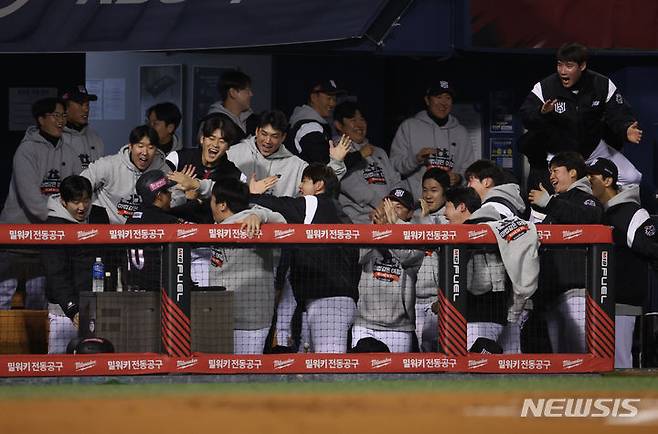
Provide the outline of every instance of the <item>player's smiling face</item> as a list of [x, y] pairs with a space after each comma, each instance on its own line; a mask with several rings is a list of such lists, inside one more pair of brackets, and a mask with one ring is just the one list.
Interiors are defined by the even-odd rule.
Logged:
[[149, 168], [154, 158], [156, 151], [156, 147], [151, 143], [149, 138], [145, 136], [146, 137], [141, 138], [139, 142], [129, 145], [130, 151], [130, 157], [133, 164], [142, 172]]
[[566, 192], [571, 184], [577, 180], [577, 173], [575, 169], [568, 170], [565, 166], [550, 166], [550, 175], [549, 179], [556, 193], [562, 193]]
[[203, 136], [200, 141], [202, 148], [202, 163], [207, 167], [213, 167], [218, 164], [220, 159], [226, 152], [229, 146], [229, 145], [224, 138], [221, 129], [217, 129], [209, 136]]

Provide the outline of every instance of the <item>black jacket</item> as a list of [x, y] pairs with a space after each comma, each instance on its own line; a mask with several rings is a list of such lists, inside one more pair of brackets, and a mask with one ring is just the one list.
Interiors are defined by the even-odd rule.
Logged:
[[649, 274], [658, 268], [658, 238], [655, 225], [647, 211], [640, 207], [639, 186], [630, 186], [623, 189], [607, 203], [604, 218], [604, 223], [613, 226], [613, 236], [615, 247], [615, 284], [616, 302], [637, 306], [643, 306], [649, 285]]
[[[332, 134], [331, 127], [325, 123], [321, 123], [314, 119], [301, 119], [293, 124], [288, 133], [284, 144], [289, 151], [309, 163], [315, 163], [328, 164], [330, 160], [329, 149], [329, 144]], [[357, 170], [364, 167], [367, 163], [359, 151], [352, 151], [346, 156], [344, 161], [347, 171]], [[321, 126], [322, 132], [316, 130], [316, 129], [303, 135], [299, 140], [299, 145], [301, 148], [301, 153], [295, 144], [295, 138], [302, 127], [307, 124], [312, 124]]]
[[[140, 248], [127, 249], [127, 258], [123, 273], [126, 278], [126, 282], [131, 289], [135, 289], [151, 291], [159, 291], [162, 285], [163, 277], [161, 256], [163, 251], [161, 245], [145, 245]], [[184, 221], [153, 205], [142, 204], [136, 212], [126, 221], [126, 225], [139, 224], [174, 224], [185, 223]]]
[[[170, 153], [167, 157], [167, 163], [172, 170], [181, 170], [187, 165], [195, 166], [197, 179], [209, 179], [216, 181], [222, 178], [230, 178], [246, 180], [238, 167], [227, 158], [226, 154], [221, 156], [218, 163], [215, 167], [211, 168], [204, 166], [201, 157], [201, 149], [191, 149], [189, 148]], [[187, 203], [171, 209], [169, 213], [186, 221], [203, 224], [212, 224], [214, 222], [208, 201], [200, 203], [195, 201], [188, 201]]]
[[[629, 106], [610, 79], [587, 68], [573, 89], [564, 88], [557, 72], [536, 83], [520, 109], [522, 120], [533, 139], [522, 145], [522, 152], [535, 160], [541, 160], [540, 155], [544, 155], [543, 163], [545, 168], [546, 152], [555, 153], [568, 150], [580, 152], [586, 160], [602, 139], [615, 148], [620, 149], [626, 141], [626, 130], [635, 119]], [[544, 114], [540, 112], [543, 103], [550, 99], [556, 99], [557, 103], [554, 112]], [[579, 90], [575, 94], [572, 90]]]
[[[46, 276], [46, 294], [49, 302], [59, 305], [67, 316], [72, 319], [79, 311], [79, 293], [92, 290], [92, 268], [98, 249], [93, 246], [82, 246], [71, 246], [50, 248], [44, 247], [41, 254]], [[94, 205], [88, 219], [88, 223], [95, 224], [109, 224], [109, 219], [105, 209]], [[76, 224], [70, 219], [50, 215], [45, 221], [49, 224]]]
[[[541, 247], [540, 263], [539, 294], [549, 298], [574, 288], [586, 288], [587, 262], [583, 247], [569, 245], [565, 246]], [[591, 193], [591, 188], [586, 178], [582, 178], [573, 184], [568, 191], [552, 196], [546, 208], [540, 211], [546, 213], [546, 217], [542, 223], [555, 224], [571, 224], [575, 225], [590, 224], [601, 224], [603, 217], [603, 208], [601, 204]]]
[[[303, 306], [306, 300], [330, 297], [346, 296], [358, 301], [358, 284], [360, 276], [360, 268], [358, 263], [359, 253], [357, 248], [332, 245], [327, 246], [316, 246], [292, 249], [290, 261], [291, 275], [291, 282], [296, 300]], [[283, 215], [288, 223], [305, 223], [320, 224], [351, 223], [342, 212], [338, 201], [324, 194], [320, 194], [316, 196], [296, 197], [276, 197], [269, 195], [251, 195], [251, 201], [262, 206], [266, 207]], [[308, 226], [308, 230], [312, 230], [312, 226]]]

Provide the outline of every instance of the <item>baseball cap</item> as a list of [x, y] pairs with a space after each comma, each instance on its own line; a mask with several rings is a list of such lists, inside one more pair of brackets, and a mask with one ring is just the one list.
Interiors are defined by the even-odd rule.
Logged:
[[587, 172], [590, 174], [598, 174], [604, 177], [613, 179], [613, 184], [616, 184], [618, 180], [618, 169], [614, 162], [608, 159], [604, 158], [598, 158], [587, 166]]
[[175, 185], [176, 183], [168, 179], [163, 171], [159, 170], [153, 170], [151, 171], [147, 171], [138, 178], [135, 188], [137, 193], [142, 199], [143, 203], [152, 204], [160, 191], [164, 191]]
[[89, 94], [85, 86], [83, 85], [78, 85], [65, 90], [60, 97], [65, 101], [73, 101], [78, 103], [82, 103], [86, 101], [95, 101], [98, 99], [97, 95]]
[[415, 202], [412, 193], [402, 188], [397, 188], [392, 190], [386, 197], [401, 204], [405, 207], [410, 210], [415, 210]]
[[438, 80], [433, 82], [427, 87], [426, 92], [426, 96], [437, 96], [443, 93], [449, 93], [454, 99], [455, 95], [455, 91], [451, 83], [445, 80]]
[[320, 92], [325, 93], [331, 95], [342, 94], [347, 92], [338, 86], [335, 80], [331, 79], [326, 79], [328, 80], [324, 80], [316, 81], [311, 88], [311, 92]]

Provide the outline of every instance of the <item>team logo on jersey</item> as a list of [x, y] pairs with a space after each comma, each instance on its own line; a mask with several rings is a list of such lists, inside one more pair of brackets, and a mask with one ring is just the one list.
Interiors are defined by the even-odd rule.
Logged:
[[560, 114], [565, 112], [566, 110], [566, 103], [563, 101], [558, 101], [557, 103], [556, 101], [554, 108], [555, 112]]
[[365, 181], [369, 184], [380, 185], [385, 185], [386, 181], [383, 170], [376, 162], [371, 162], [363, 171], [363, 177]]
[[584, 201], [583, 204], [587, 206], [596, 206], [596, 202], [592, 199], [588, 199]]
[[122, 198], [117, 205], [117, 210], [118, 214], [127, 218], [131, 217], [138, 209], [141, 202], [140, 196], [136, 194], [132, 194], [127, 198]]
[[55, 169], [51, 169], [43, 179], [40, 186], [41, 193], [45, 195], [50, 195], [59, 193], [59, 187], [61, 180], [59, 170]]
[[600, 102], [599, 100], [595, 100], [593, 101], [591, 106], [594, 107], [595, 107], [599, 106]]
[[500, 237], [504, 239], [509, 242], [517, 239], [526, 233], [529, 229], [528, 223], [525, 221], [515, 217], [511, 217], [500, 221], [496, 227]]
[[434, 168], [439, 168], [443, 170], [447, 171], [451, 170], [454, 166], [454, 161], [452, 156], [448, 149], [444, 148], [437, 148], [436, 151], [427, 158], [426, 167], [427, 169]]
[[226, 255], [223, 249], [217, 248], [212, 248], [211, 263], [211, 265], [215, 267], [220, 268], [222, 267], [226, 260]]
[[647, 237], [653, 237], [656, 233], [656, 229], [654, 225], [653, 224], [645, 226], [644, 230]]
[[78, 157], [79, 158], [83, 169], [89, 168], [88, 167], [91, 161], [89, 155], [87, 154], [79, 154]]
[[621, 94], [617, 93], [615, 96], [615, 100], [617, 103], [618, 104], [623, 104], [623, 98]]
[[391, 282], [398, 282], [402, 274], [402, 270], [401, 263], [397, 259], [390, 257], [392, 258], [384, 258], [375, 262], [373, 266], [373, 278], [384, 281]]

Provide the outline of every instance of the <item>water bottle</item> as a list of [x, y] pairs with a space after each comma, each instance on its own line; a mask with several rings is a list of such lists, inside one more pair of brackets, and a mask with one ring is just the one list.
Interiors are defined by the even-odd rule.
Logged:
[[93, 265], [92, 270], [92, 292], [103, 292], [104, 286], [104, 265], [100, 257], [97, 257]]

